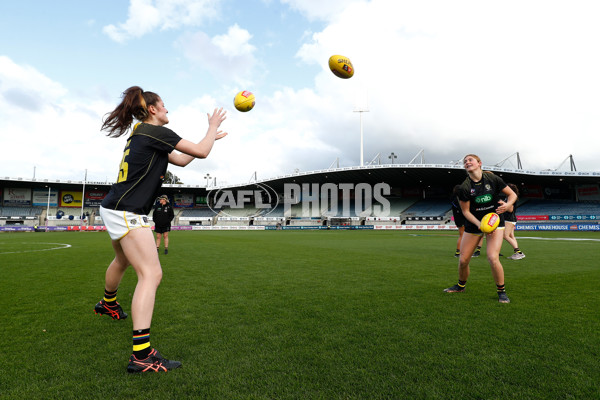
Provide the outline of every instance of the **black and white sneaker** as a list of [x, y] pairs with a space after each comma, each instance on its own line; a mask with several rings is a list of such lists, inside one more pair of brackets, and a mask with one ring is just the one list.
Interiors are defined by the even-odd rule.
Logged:
[[499, 292], [498, 295], [498, 302], [501, 303], [510, 303], [510, 299], [507, 296], [506, 292]]
[[457, 284], [454, 285], [454, 286], [444, 289], [444, 292], [449, 293], [463, 292], [465, 291], [465, 287], [464, 286], [462, 287]]

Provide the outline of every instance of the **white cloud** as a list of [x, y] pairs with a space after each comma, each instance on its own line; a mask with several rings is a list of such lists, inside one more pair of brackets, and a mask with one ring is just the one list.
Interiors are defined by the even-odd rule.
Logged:
[[281, 0], [281, 4], [286, 4], [295, 10], [306, 16], [310, 20], [332, 20], [338, 15], [347, 7], [352, 3], [358, 2], [360, 0], [329, 0], [325, 1], [321, 0]]
[[187, 33], [178, 38], [175, 45], [182, 51], [185, 57], [195, 65], [208, 71], [215, 76], [226, 78], [243, 86], [249, 85], [252, 79], [257, 73], [255, 68], [258, 63], [254, 55], [256, 47], [250, 43], [252, 36], [249, 32], [236, 24], [228, 28], [227, 34], [210, 37], [205, 32]]
[[[116, 150], [112, 151], [115, 143], [105, 138], [100, 129], [102, 115], [114, 106], [92, 99], [84, 99], [76, 97], [62, 86], [32, 67], [19, 65], [7, 57], [0, 57], [0, 118], [1, 146], [5, 151], [2, 157], [2, 168], [3, 176], [22, 177], [36, 169], [36, 178], [49, 179], [82, 179], [86, 168], [90, 170], [90, 180], [114, 180], [120, 157], [118, 153], [124, 142], [118, 145]], [[108, 169], [105, 165], [112, 160], [113, 169]]]
[[128, 11], [128, 18], [126, 22], [115, 25], [111, 24], [104, 27], [103, 32], [116, 42], [124, 42], [132, 38], [139, 38], [157, 29], [164, 30], [179, 28], [183, 26], [197, 26], [210, 19], [215, 18], [218, 14], [220, 0], [131, 0]]
[[[2, 108], [5, 110], [10, 109], [22, 109], [32, 111], [36, 111], [48, 107], [53, 107], [58, 99], [67, 91], [58, 83], [54, 82], [40, 72], [29, 66], [20, 66], [6, 56], [0, 56], [0, 100], [3, 104]], [[12, 112], [6, 113], [10, 116]]]
[[212, 41], [221, 51], [224, 56], [233, 57], [240, 55], [250, 55], [257, 49], [252, 45], [248, 43], [253, 36], [246, 30], [241, 28], [236, 24], [228, 28], [227, 34], [213, 37]]

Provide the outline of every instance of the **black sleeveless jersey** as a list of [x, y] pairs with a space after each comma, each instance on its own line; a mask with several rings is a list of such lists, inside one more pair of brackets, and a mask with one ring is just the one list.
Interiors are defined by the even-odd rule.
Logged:
[[117, 181], [111, 188], [109, 192], [102, 202], [102, 207], [107, 209], [128, 211], [143, 215], [147, 215], [151, 210], [165, 176], [168, 164], [168, 156], [182, 138], [168, 128], [139, 122], [134, 128], [125, 147]]
[[495, 209], [500, 205], [498, 201], [505, 197], [502, 191], [507, 185], [500, 177], [492, 173], [487, 172], [483, 172], [482, 178], [479, 182], [475, 182], [468, 176], [461, 185], [458, 194], [458, 198], [462, 201], [470, 201], [470, 211], [479, 221], [485, 215], [491, 212], [495, 212]]

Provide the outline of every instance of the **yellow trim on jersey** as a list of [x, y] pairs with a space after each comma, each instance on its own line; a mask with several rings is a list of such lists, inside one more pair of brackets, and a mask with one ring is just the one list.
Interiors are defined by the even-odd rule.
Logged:
[[151, 159], [148, 163], [145, 173], [124, 193], [119, 199], [116, 203], [115, 208], [117, 208], [121, 200], [132, 190], [145, 178], [153, 164], [156, 154], [156, 152], [154, 152]]
[[[135, 135], [142, 136], [144, 136], [149, 137], [157, 141], [165, 144], [170, 146], [170, 147], [174, 148], [176, 147], [167, 142], [156, 137], [143, 133], [135, 133]], [[133, 131], [132, 134], [133, 136]]]

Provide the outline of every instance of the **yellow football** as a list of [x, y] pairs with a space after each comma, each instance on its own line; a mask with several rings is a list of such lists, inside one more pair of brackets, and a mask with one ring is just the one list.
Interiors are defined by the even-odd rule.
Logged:
[[481, 220], [480, 230], [484, 233], [490, 233], [494, 231], [498, 226], [500, 222], [500, 216], [497, 214], [492, 212], [485, 215]]
[[252, 92], [246, 91], [238, 92], [234, 98], [234, 106], [238, 111], [245, 112], [250, 111], [254, 107], [255, 103], [255, 96]]
[[345, 79], [351, 78], [354, 74], [354, 68], [350, 60], [346, 57], [339, 55], [334, 55], [329, 58], [329, 67], [333, 74], [340, 78]]

